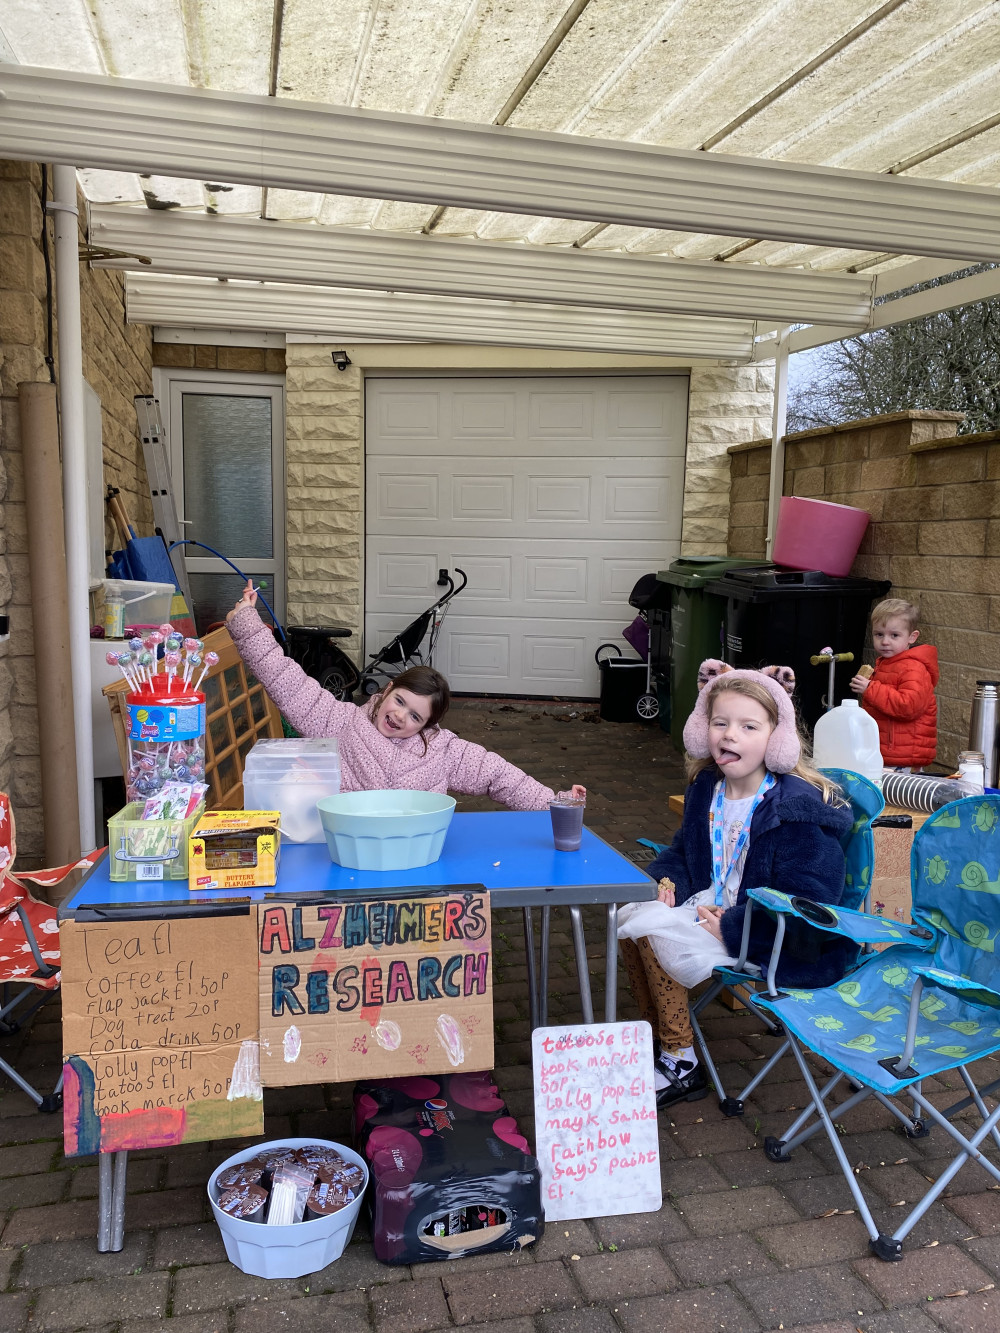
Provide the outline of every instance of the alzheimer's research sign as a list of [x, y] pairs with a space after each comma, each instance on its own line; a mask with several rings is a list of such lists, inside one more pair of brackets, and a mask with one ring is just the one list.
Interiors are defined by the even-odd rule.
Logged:
[[547, 1222], [659, 1210], [662, 1200], [651, 1028], [645, 1021], [539, 1028], [532, 1032], [536, 1149], [542, 1180], [542, 1200]]
[[261, 1081], [265, 1087], [490, 1069], [494, 1059], [490, 913], [488, 893], [477, 886], [447, 891], [317, 903], [261, 903], [258, 907], [258, 936]]

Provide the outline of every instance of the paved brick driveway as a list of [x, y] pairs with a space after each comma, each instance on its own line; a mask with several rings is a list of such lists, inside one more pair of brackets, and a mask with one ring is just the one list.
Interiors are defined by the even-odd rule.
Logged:
[[[908, 1241], [904, 1262], [890, 1266], [868, 1257], [866, 1235], [823, 1141], [785, 1165], [770, 1165], [760, 1147], [764, 1134], [780, 1132], [804, 1097], [791, 1062], [756, 1097], [743, 1120], [724, 1120], [711, 1098], [679, 1108], [660, 1123], [665, 1201], [661, 1212], [552, 1225], [534, 1251], [398, 1269], [377, 1264], [360, 1225], [348, 1253], [326, 1271], [301, 1280], [263, 1282], [230, 1267], [206, 1207], [205, 1183], [212, 1167], [235, 1146], [223, 1143], [131, 1156], [126, 1244], [121, 1254], [100, 1256], [95, 1251], [96, 1169], [93, 1159], [64, 1160], [57, 1121], [33, 1112], [27, 1098], [4, 1087], [0, 1096], [0, 1332], [89, 1329], [109, 1333], [421, 1333], [475, 1323], [477, 1333], [713, 1333], [780, 1329], [827, 1333], [997, 1333], [1000, 1315], [1000, 1191], [979, 1168], [966, 1167]], [[684, 788], [676, 754], [660, 730], [595, 723], [593, 710], [462, 702], [451, 719], [459, 733], [490, 745], [557, 788], [578, 779], [590, 787], [588, 822], [622, 850], [633, 851], [635, 837], [665, 830], [666, 795]], [[845, 1118], [849, 1150], [887, 1219], [940, 1169], [947, 1150], [940, 1133], [916, 1145], [897, 1135], [880, 1109], [863, 1108]], [[512, 1109], [532, 1136], [531, 1077], [519, 912], [495, 915], [497, 1078]], [[271, 1090], [265, 1100], [267, 1135], [344, 1136], [347, 1131], [347, 1089]], [[704, 1024], [724, 1071], [736, 1081], [774, 1044], [753, 1021], [718, 1007]], [[565, 914], [554, 913], [552, 1017], [578, 1018], [573, 959]], [[40, 1014], [21, 1061], [54, 1083], [60, 1050], [55, 1006]], [[602, 933], [597, 918], [588, 932], [596, 1003], [601, 1003]], [[20, 1035], [0, 1042], [4, 1054], [26, 1045]], [[1000, 1075], [995, 1062], [984, 1062], [983, 1083]], [[618, 1012], [635, 1012], [623, 989]]]

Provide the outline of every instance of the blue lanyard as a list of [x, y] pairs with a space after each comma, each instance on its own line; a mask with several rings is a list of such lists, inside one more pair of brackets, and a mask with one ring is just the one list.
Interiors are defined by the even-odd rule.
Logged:
[[725, 779], [719, 782], [714, 798], [710, 818], [712, 849], [713, 886], [716, 906], [722, 905], [725, 884], [746, 848], [750, 834], [750, 829], [754, 813], [766, 795], [776, 784], [776, 778], [767, 772], [753, 799], [738, 836], [731, 859], [725, 864], [724, 833], [724, 803]]

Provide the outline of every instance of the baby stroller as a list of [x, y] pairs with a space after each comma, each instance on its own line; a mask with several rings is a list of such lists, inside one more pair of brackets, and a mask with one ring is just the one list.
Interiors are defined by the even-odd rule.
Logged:
[[605, 643], [596, 650], [595, 658], [601, 673], [601, 693], [600, 714], [606, 721], [653, 721], [658, 717], [660, 709], [657, 696], [653, 689], [650, 650], [650, 631], [646, 613], [664, 593], [663, 586], [653, 573], [639, 578], [629, 597], [629, 603], [639, 613], [621, 634], [639, 655], [638, 659], [625, 658], [617, 644]]
[[407, 626], [377, 653], [370, 654], [371, 660], [362, 674], [360, 685], [363, 694], [371, 696], [379, 692], [385, 684], [410, 666], [418, 664], [433, 666], [433, 656], [440, 630], [452, 598], [463, 591], [469, 581], [466, 574], [456, 566], [456, 574], [462, 579], [458, 587], [445, 568], [440, 569], [437, 585], [448, 589], [439, 599]]
[[335, 640], [351, 637], [352, 631], [346, 627], [288, 626], [287, 631], [287, 653], [302, 666], [304, 670], [340, 701], [350, 701], [360, 682], [362, 674]]

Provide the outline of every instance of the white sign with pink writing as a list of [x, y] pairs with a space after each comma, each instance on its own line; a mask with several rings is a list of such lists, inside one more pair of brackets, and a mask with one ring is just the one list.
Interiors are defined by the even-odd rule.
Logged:
[[645, 1021], [537, 1028], [532, 1035], [536, 1138], [536, 1150], [541, 1172], [543, 1205], [547, 1222], [659, 1210], [662, 1202], [651, 1028]]

